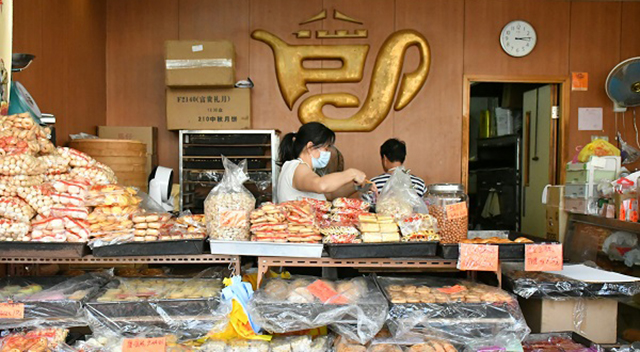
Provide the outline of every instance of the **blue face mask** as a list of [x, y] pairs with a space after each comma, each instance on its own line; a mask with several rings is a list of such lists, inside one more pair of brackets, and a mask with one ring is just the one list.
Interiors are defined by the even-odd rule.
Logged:
[[320, 155], [317, 159], [312, 157], [312, 167], [315, 169], [321, 169], [327, 166], [330, 160], [331, 154], [331, 152], [327, 151], [320, 151]]

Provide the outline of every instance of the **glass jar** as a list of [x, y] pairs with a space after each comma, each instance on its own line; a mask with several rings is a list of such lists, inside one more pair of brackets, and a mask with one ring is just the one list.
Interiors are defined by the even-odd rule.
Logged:
[[426, 203], [430, 214], [436, 218], [442, 243], [458, 243], [467, 238], [468, 222], [468, 197], [464, 190], [463, 184], [446, 184], [433, 184], [428, 186], [427, 191], [424, 197]]

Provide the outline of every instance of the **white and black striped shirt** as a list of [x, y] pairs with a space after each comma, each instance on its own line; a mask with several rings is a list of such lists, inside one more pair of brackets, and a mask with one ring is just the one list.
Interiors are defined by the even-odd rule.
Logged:
[[[410, 175], [411, 179], [414, 189], [418, 195], [421, 199], [426, 191], [426, 186], [424, 181], [420, 178], [414, 175]], [[392, 174], [387, 173], [371, 178], [371, 182], [375, 184], [378, 191], [380, 193], [390, 178]], [[363, 199], [369, 202], [373, 204], [373, 198], [369, 195], [364, 195]]]

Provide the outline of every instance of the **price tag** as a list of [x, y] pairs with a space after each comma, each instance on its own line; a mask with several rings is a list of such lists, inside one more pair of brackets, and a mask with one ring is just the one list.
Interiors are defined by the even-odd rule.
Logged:
[[479, 271], [497, 271], [499, 266], [499, 245], [477, 244], [465, 244], [461, 243], [459, 246], [459, 253], [458, 270]]
[[24, 319], [24, 304], [20, 303], [0, 303], [0, 319]]
[[562, 244], [527, 244], [525, 247], [525, 271], [559, 271], [563, 269], [563, 249]]
[[439, 291], [450, 295], [453, 294], [458, 293], [466, 290], [467, 289], [463, 286], [459, 285], [455, 285], [455, 286], [439, 288], [436, 289]]
[[156, 338], [136, 338], [124, 339], [122, 346], [122, 352], [165, 352], [166, 346], [166, 337], [158, 337]]
[[455, 219], [467, 217], [468, 213], [467, 205], [466, 202], [462, 202], [453, 204], [446, 206], [446, 213], [447, 219]]

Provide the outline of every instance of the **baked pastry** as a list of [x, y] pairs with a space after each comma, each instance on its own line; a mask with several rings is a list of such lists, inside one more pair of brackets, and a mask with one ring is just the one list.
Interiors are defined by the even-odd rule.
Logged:
[[402, 352], [402, 350], [399, 346], [387, 344], [378, 344], [371, 346], [368, 350], [368, 352]]
[[265, 286], [264, 290], [266, 294], [270, 299], [277, 300], [284, 300], [288, 296], [289, 286], [284, 280], [270, 280]]
[[289, 293], [287, 300], [288, 301], [292, 303], [312, 303], [315, 299], [313, 295], [305, 288], [307, 287], [298, 287]]

